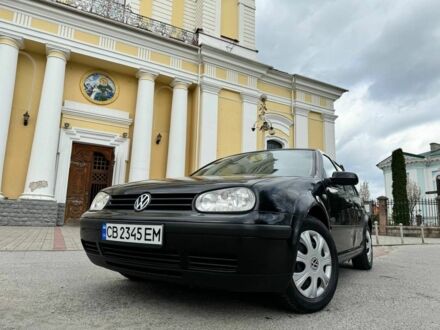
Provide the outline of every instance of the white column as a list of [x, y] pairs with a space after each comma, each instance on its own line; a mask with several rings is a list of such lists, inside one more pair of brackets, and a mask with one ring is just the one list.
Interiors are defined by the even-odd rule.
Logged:
[[51, 46], [47, 46], [47, 60], [36, 125], [27, 176], [24, 191], [20, 198], [25, 199], [54, 200], [55, 175], [59, 133], [60, 129], [61, 110], [64, 90], [65, 69], [70, 51]]
[[138, 88], [134, 126], [133, 138], [130, 163], [129, 182], [145, 180], [149, 179], [150, 171], [151, 149], [151, 145], [153, 122], [154, 94], [156, 73], [152, 73], [144, 70], [140, 70], [137, 75], [138, 79]]
[[2, 178], [7, 142], [10, 118], [11, 114], [15, 83], [18, 58], [19, 50], [22, 46], [22, 39], [2, 35], [0, 38], [0, 199], [4, 198], [2, 191]]
[[217, 142], [218, 120], [219, 87], [203, 84], [201, 87], [201, 97], [200, 120], [199, 150], [198, 161], [199, 168], [213, 161], [217, 158]]
[[337, 117], [336, 115], [328, 114], [323, 114], [324, 126], [324, 145], [325, 151], [331, 158], [336, 159], [335, 140], [335, 121]]
[[243, 107], [242, 128], [242, 152], [255, 151], [257, 150], [257, 131], [252, 131], [251, 127], [252, 128], [256, 121], [258, 116], [258, 105], [260, 101], [258, 95], [252, 95], [242, 94]]
[[173, 90], [173, 94], [171, 114], [169, 139], [167, 165], [166, 177], [171, 178], [181, 177], [185, 176], [186, 158], [187, 122], [188, 90], [189, 83], [179, 80], [174, 80], [172, 84]]
[[295, 108], [295, 147], [298, 148], [307, 148], [309, 147], [308, 140], [308, 117], [309, 111], [304, 109]]

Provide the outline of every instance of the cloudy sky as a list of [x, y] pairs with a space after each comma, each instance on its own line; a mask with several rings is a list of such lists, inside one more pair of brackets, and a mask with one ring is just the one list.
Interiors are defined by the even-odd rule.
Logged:
[[430, 142], [440, 142], [440, 0], [369, 0], [365, 1], [347, 0], [257, 0], [257, 46], [260, 60], [281, 70], [305, 75], [350, 89], [335, 105], [338, 117], [336, 126], [337, 160], [345, 165], [347, 169], [358, 173], [362, 181], [369, 181], [372, 198], [384, 193], [382, 172], [375, 166], [378, 162], [390, 155], [392, 150], [402, 146], [404, 151], [415, 153], [428, 151]]

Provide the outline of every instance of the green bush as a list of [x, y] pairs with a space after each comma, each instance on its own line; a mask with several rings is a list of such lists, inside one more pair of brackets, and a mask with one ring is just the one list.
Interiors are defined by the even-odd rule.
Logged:
[[391, 167], [392, 171], [392, 182], [393, 208], [393, 220], [395, 224], [401, 223], [404, 225], [410, 225], [410, 218], [409, 205], [407, 193], [407, 177], [406, 170], [405, 161], [402, 149], [393, 150], [392, 157]]

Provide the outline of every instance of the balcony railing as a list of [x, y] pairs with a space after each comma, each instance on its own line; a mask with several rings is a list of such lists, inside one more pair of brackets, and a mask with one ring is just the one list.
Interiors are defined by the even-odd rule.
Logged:
[[192, 45], [198, 45], [197, 34], [190, 31], [173, 26], [132, 12], [129, 5], [125, 5], [113, 0], [46, 0], [73, 8], [79, 11], [88, 13], [115, 21], [165, 37], [173, 39]]

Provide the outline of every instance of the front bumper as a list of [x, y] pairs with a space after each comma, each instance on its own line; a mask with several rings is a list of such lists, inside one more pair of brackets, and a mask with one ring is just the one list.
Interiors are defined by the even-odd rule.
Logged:
[[[214, 288], [235, 291], [280, 292], [285, 290], [290, 279], [294, 257], [290, 239], [292, 231], [290, 225], [279, 225], [239, 223], [233, 221], [199, 222], [191, 222], [187, 217], [185, 221], [179, 221], [175, 218], [171, 221], [158, 220], [160, 218], [135, 220], [119, 219], [103, 220], [95, 215], [88, 217], [87, 213], [81, 220], [81, 239], [89, 259], [95, 264], [119, 272], [138, 277], [176, 282], [188, 285]], [[163, 246], [159, 248], [137, 244], [105, 241], [101, 241], [101, 224], [105, 223], [164, 224]], [[280, 217], [286, 216], [280, 213]]]

